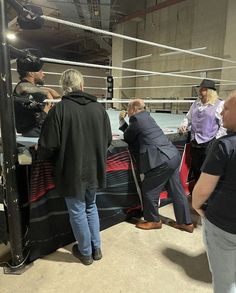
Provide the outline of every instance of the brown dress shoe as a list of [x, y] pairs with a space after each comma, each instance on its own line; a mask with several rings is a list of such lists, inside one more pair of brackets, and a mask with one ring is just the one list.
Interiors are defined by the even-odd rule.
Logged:
[[185, 232], [193, 233], [194, 229], [194, 225], [192, 224], [179, 224], [173, 221], [168, 223], [171, 225], [169, 226], [173, 226], [171, 227], [178, 229], [182, 231], [187, 231]]
[[161, 229], [162, 227], [162, 223], [161, 221], [157, 222], [140, 222], [142, 221], [138, 222], [136, 225], [136, 228], [145, 229], [143, 230], [157, 229]]

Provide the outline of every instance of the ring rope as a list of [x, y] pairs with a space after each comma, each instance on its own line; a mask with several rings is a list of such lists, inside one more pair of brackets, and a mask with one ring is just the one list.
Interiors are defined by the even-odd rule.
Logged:
[[62, 24], [90, 31], [100, 34], [104, 34], [119, 38], [125, 39], [131, 41], [135, 41], [135, 42], [153, 46], [167, 49], [184, 53], [197, 56], [223, 61], [232, 63], [236, 64], [236, 61], [218, 57], [208, 55], [195, 52], [170, 46], [165, 45], [141, 39], [128, 36], [100, 29], [72, 22], [43, 15], [40, 17], [45, 20]]
[[[182, 75], [167, 73], [158, 72], [145, 70], [136, 69], [117, 67], [118, 66], [101, 65], [89, 63], [80, 62], [63, 60], [59, 59], [49, 58], [44, 57], [39, 59], [45, 62], [59, 64], [71, 65], [75, 66], [90, 67], [95, 68], [112, 69], [124, 71], [134, 72], [145, 73], [149, 73], [154, 74], [152, 73], [159, 75], [176, 77], [193, 79], [202, 80], [202, 77], [198, 77], [185, 75]], [[232, 82], [236, 82], [236, 81], [230, 80], [215, 79], [211, 78], [211, 80], [215, 81]]]

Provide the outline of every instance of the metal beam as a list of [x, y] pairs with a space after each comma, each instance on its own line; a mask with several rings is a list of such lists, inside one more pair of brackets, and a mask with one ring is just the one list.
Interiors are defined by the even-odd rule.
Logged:
[[10, 64], [9, 50], [6, 38], [7, 25], [6, 8], [6, 0], [0, 0], [0, 37], [1, 41], [0, 60], [0, 108], [1, 130], [4, 164], [4, 173], [6, 198], [9, 233], [9, 238], [12, 258], [11, 269], [9, 273], [22, 268], [23, 264], [22, 230], [20, 206], [19, 201], [19, 195], [17, 190], [16, 175], [16, 169], [18, 157], [17, 153], [13, 105]]
[[110, 17], [111, 5], [111, 1], [109, 0], [100, 0], [100, 4], [101, 18], [101, 25], [102, 29], [110, 31]]
[[82, 12], [85, 22], [85, 24], [89, 25], [90, 27], [92, 24], [91, 19], [91, 15], [88, 5], [88, 1], [86, 0], [81, 0], [79, 1], [80, 7], [80, 8]]

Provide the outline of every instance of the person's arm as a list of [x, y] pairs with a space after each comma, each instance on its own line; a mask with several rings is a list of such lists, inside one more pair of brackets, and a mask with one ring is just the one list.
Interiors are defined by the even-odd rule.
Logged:
[[48, 92], [52, 97], [53, 99], [57, 99], [61, 98], [61, 97], [57, 91], [51, 88], [45, 87], [43, 87], [43, 89], [48, 91]]
[[203, 172], [200, 177], [195, 186], [192, 193], [192, 205], [195, 210], [202, 216], [204, 216], [204, 212], [202, 209], [203, 204], [205, 203], [210, 196], [214, 190], [219, 180], [220, 176], [212, 175]]
[[120, 124], [119, 130], [123, 131], [124, 132], [128, 126], [128, 125], [125, 120], [125, 118], [127, 115], [127, 111], [123, 110], [119, 113], [119, 126]]
[[201, 168], [202, 173], [194, 188], [192, 195], [193, 199], [192, 203], [193, 207], [200, 215], [204, 216], [204, 213], [202, 209], [202, 206], [211, 195], [216, 187], [220, 177], [224, 175], [226, 171], [227, 161], [228, 163], [229, 157], [223, 139], [219, 139], [214, 141]]
[[29, 82], [21, 82], [16, 88], [16, 93], [19, 94], [27, 93], [29, 94], [40, 93], [45, 95], [48, 99], [59, 98], [60, 96], [56, 91], [49, 88], [37, 86]]
[[215, 114], [219, 124], [219, 128], [217, 132], [216, 137], [217, 138], [221, 137], [227, 134], [227, 132], [226, 128], [223, 127], [223, 122], [222, 118], [221, 113], [223, 110], [224, 105], [224, 101], [221, 101], [221, 102], [218, 106], [216, 110], [216, 114]]
[[120, 125], [119, 130], [123, 131], [124, 133], [125, 131], [128, 127], [128, 122], [127, 124], [125, 120], [122, 121], [120, 121]]
[[188, 128], [191, 124], [192, 108], [192, 104], [188, 112], [183, 120], [180, 125], [179, 130], [180, 133], [184, 133], [188, 131]]
[[124, 134], [124, 139], [128, 144], [132, 144], [136, 139], [136, 138], [140, 131], [140, 128], [138, 124], [137, 120], [135, 116], [131, 116], [129, 120], [129, 124], [127, 128], [125, 129]]
[[20, 95], [23, 94], [29, 94], [38, 93], [45, 94], [45, 96], [48, 92], [49, 91], [45, 90], [41, 87], [35, 85], [29, 82], [23, 82], [19, 84], [18, 84], [16, 88], [15, 89], [16, 93]]

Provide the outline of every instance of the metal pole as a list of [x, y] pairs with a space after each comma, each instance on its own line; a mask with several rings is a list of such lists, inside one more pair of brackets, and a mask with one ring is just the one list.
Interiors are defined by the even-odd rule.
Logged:
[[9, 50], [6, 38], [7, 27], [6, 6], [6, 0], [0, 0], [0, 38], [1, 42], [0, 47], [0, 110], [1, 132], [3, 149], [5, 186], [7, 210], [8, 216], [9, 238], [10, 243], [12, 260], [11, 261], [11, 266], [12, 270], [22, 268], [23, 258], [22, 235], [21, 214], [19, 204], [19, 195], [17, 191], [16, 174], [17, 152], [15, 130], [14, 114], [12, 94], [11, 77]]

